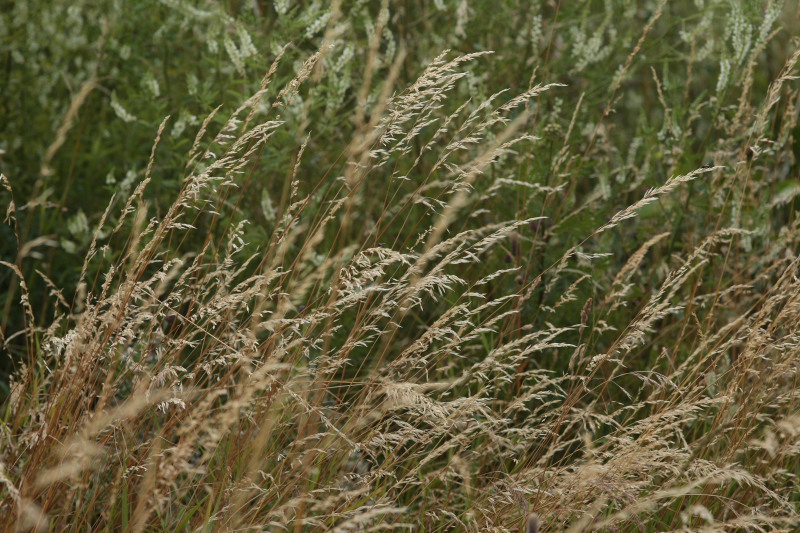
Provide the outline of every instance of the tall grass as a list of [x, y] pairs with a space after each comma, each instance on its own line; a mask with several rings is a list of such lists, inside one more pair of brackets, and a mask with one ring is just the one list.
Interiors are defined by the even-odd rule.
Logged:
[[[381, 29], [387, 18], [377, 20], [346, 146], [332, 158], [308, 118], [315, 104], [303, 90], [323, 80], [330, 42], [296, 66], [294, 79], [275, 85], [285, 53], [280, 50], [257, 91], [224, 119], [218, 108], [198, 128], [174, 202], [155, 217], [148, 197], [170, 117], [160, 125], [142, 178], [120, 207], [113, 197], [93, 230], [74, 291], [62, 291], [42, 271], [58, 313], [45, 328], [30, 298], [21, 261], [29, 241], [20, 238], [21, 201], [14, 196], [15, 176], [1, 178], [9, 197], [7, 223], [16, 236], [19, 258], [2, 263], [20, 279], [24, 358], [14, 375], [0, 430], [0, 522], [7, 531], [360, 531], [386, 529], [430, 531], [793, 531], [800, 526], [800, 433], [797, 325], [800, 321], [800, 229], [794, 214], [794, 135], [797, 131], [796, 42], [769, 83], [760, 85], [753, 74], [768, 41], [766, 36], [742, 56], [738, 99], [699, 98], [673, 110], [663, 73], [647, 72], [664, 125], [639, 137], [660, 140], [621, 154], [614, 143], [615, 109], [623, 106], [633, 66], [664, 13], [665, 2], [655, 7], [590, 112], [582, 91], [567, 108], [568, 79], [530, 77], [525, 87], [474, 99], [463, 93], [475, 67], [491, 70], [497, 57], [485, 52], [439, 54], [406, 86], [399, 84], [407, 50], [401, 47], [391, 61], [380, 55]], [[249, 186], [260, 174], [277, 137], [293, 140], [291, 164], [281, 170], [283, 201], [259, 213], [270, 228], [263, 243], [248, 240]], [[584, 54], [576, 69], [604, 60]], [[384, 78], [372, 85], [380, 61], [386, 65]]]

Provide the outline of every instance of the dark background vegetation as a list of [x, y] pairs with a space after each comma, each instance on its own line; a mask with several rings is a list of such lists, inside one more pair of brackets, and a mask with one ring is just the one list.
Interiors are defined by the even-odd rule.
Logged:
[[[294, 75], [293, 69], [320, 46], [326, 27], [324, 2], [283, 2], [280, 14], [271, 2], [135, 2], [106, 1], [60, 2], [3, 2], [0, 32], [0, 113], [2, 117], [0, 170], [13, 184], [21, 244], [32, 243], [21, 257], [10, 225], [1, 226], [0, 258], [21, 265], [41, 328], [55, 316], [49, 291], [39, 268], [71, 301], [84, 255], [95, 225], [114, 194], [110, 223], [129, 192], [142, 177], [157, 126], [166, 115], [171, 116], [147, 193], [152, 217], [162, 216], [184, 177], [185, 157], [202, 119], [218, 105], [231, 109], [253, 92], [281, 46], [289, 45], [273, 86], [280, 87]], [[467, 68], [474, 69], [461, 90], [477, 102], [508, 87], [514, 95], [535, 80], [567, 84], [536, 109], [534, 124], [547, 122], [542, 145], [517, 168], [516, 179], [547, 184], [577, 101], [582, 98], [569, 143], [586, 155], [569, 164], [569, 186], [557, 201], [528, 205], [522, 196], [503, 200], [485, 222], [542, 213], [558, 224], [558, 235], [542, 254], [559, 257], [570, 235], [579, 235], [639, 196], [643, 187], [659, 184], [660, 177], [714, 162], [716, 152], [736, 141], [725, 136], [726, 121], [735, 116], [740, 78], [748, 75], [745, 60], [731, 66], [728, 86], [715, 95], [721, 62], [735, 54], [731, 33], [732, 4], [725, 2], [667, 2], [617, 91], [612, 90], [614, 71], [621, 67], [659, 7], [659, 2], [462, 2], [451, 0], [436, 3], [416, 1], [391, 3], [386, 33], [380, 43], [381, 63], [370, 75], [377, 81], [384, 77], [398, 49], [406, 52], [396, 86], [411, 84], [425, 64], [444, 49], [465, 53], [490, 50], [496, 53]], [[300, 176], [304, 188], [335, 165], [356, 126], [353, 119], [367, 58], [368, 32], [380, 15], [381, 2], [342, 2], [343, 29], [325, 66], [334, 73], [300, 89], [304, 99], [286, 119], [308, 124], [313, 133]], [[245, 240], [252, 247], [267, 241], [287, 199], [287, 177], [297, 141], [281, 131], [239, 185], [242, 194], [228, 209], [250, 221]], [[697, 219], [716, 217], [707, 185], [699, 183], [685, 199], [652, 207], [654, 222], [636, 227], [640, 234], [663, 229], [672, 231], [669, 246], [653, 264], [695, 244]], [[0, 326], [4, 335], [0, 388], [7, 392], [8, 374], [20, 356], [18, 332], [22, 327], [17, 278], [9, 268], [0, 272]], [[781, 69], [797, 26], [794, 2], [787, 2], [775, 26], [783, 28], [762, 48], [751, 78], [753, 94], [760, 94]], [[753, 204], [741, 214], [763, 229], [763, 239], [793, 220], [793, 208], [764, 210]], [[788, 171], [789, 161], [776, 157], [770, 164], [780, 176], [760, 185], [764, 203], [797, 183]], [[742, 1], [737, 7], [755, 37], [768, 4]], [[91, 79], [95, 84], [70, 117], [65, 137], [47, 156], [81, 88]], [[691, 132], [669, 130], [651, 70], [657, 74], [674, 125], [691, 122]], [[569, 210], [601, 190], [603, 205], [561, 222]], [[628, 236], [617, 231], [607, 248], [620, 251], [609, 263], [626, 257]], [[513, 261], [548, 261], [526, 250], [513, 250]], [[376, 219], [380, 206], [365, 206], [358, 216], [364, 221]], [[225, 44], [244, 55], [236, 65]], [[122, 119], [111, 104], [118, 103], [130, 115]], [[799, 155], [795, 129], [789, 155]], [[107, 242], [109, 262], [119, 246]], [[615, 108], [611, 118], [602, 116], [610, 101]], [[356, 228], [343, 241], [359, 239]], [[778, 134], [782, 120], [771, 123]], [[626, 188], [632, 180], [642, 186]]]

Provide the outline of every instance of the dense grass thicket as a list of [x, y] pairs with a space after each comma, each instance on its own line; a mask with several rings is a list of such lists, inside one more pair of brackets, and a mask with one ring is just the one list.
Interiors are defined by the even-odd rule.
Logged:
[[212, 531], [627, 532], [791, 532], [800, 530], [800, 224], [800, 121], [800, 3], [795, 0], [486, 1], [250, 0], [0, 0], [0, 531], [208, 532]]

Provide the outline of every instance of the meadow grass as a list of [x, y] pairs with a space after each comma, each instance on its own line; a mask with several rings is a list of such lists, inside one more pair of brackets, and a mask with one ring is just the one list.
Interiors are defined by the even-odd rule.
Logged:
[[[4, 347], [17, 360], [0, 420], [0, 528], [4, 531], [601, 531], [796, 531], [800, 524], [800, 348], [800, 229], [796, 218], [798, 131], [797, 43], [773, 28], [797, 7], [771, 2], [750, 10], [742, 3], [707, 2], [695, 17], [663, 1], [629, 15], [642, 23], [617, 34], [612, 2], [603, 9], [543, 3], [536, 14], [511, 4], [492, 16], [526, 12], [524, 49], [443, 51], [419, 62], [411, 40], [385, 36], [412, 31], [389, 3], [380, 6], [359, 52], [363, 71], [356, 80], [339, 64], [356, 8], [337, 4], [305, 32], [319, 36], [317, 48], [289, 66], [290, 46], [275, 48], [259, 84], [236, 108], [217, 107], [195, 125], [190, 142], [170, 144], [176, 117], [163, 118], [131, 188], [106, 197], [106, 206], [60, 234], [85, 237], [69, 285], [36, 249], [52, 245], [49, 233], [32, 237], [31, 204], [55, 172], [84, 104], [104, 81], [94, 75], [74, 92], [40, 161], [39, 185], [16, 187], [23, 177], [3, 174], [7, 230], [17, 254], [2, 260], [15, 285], [4, 293], [21, 331], [2, 330]], [[491, 7], [441, 2], [465, 33], [492, 26]], [[221, 38], [239, 35], [232, 51], [246, 50], [247, 20], [243, 14]], [[681, 45], [687, 54], [648, 65], [644, 57]], [[304, 9], [277, 2], [272, 15], [301, 18]], [[705, 34], [722, 15], [731, 24], [719, 41]], [[163, 204], [164, 166], [172, 174], [171, 203]], [[180, 164], [159, 162], [183, 149]], [[250, 16], [268, 19], [260, 1]], [[341, 138], [331, 135], [328, 119], [338, 124]], [[524, 72], [504, 79], [517, 63]], [[339, 102], [331, 95], [345, 83]]]

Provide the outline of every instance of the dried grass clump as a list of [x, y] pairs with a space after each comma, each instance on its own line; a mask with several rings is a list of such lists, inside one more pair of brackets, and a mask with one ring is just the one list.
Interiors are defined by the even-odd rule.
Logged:
[[[148, 218], [145, 196], [165, 122], [160, 128], [145, 177], [127, 201], [108, 239], [127, 235], [122, 254], [109, 263], [96, 256], [101, 220], [82, 270], [81, 292], [71, 304], [58, 293], [61, 312], [46, 331], [38, 331], [22, 284], [29, 359], [16, 375], [0, 435], [1, 524], [9, 530], [344, 531], [415, 529], [427, 531], [790, 531], [799, 526], [797, 473], [800, 442], [798, 387], [800, 300], [800, 231], [793, 221], [767, 249], [747, 256], [749, 230], [722, 216], [699, 229], [703, 236], [683, 253], [667, 247], [669, 232], [651, 235], [623, 250], [627, 257], [610, 273], [595, 266], [621, 250], [607, 248], [607, 236], [637, 222], [638, 213], [696, 183], [728, 192], [722, 201], [746, 204], [748, 165], [739, 164], [733, 141], [721, 143], [715, 166], [673, 173], [577, 239], [559, 230], [599, 197], [565, 214], [557, 201], [575, 187], [569, 175], [586, 154], [571, 152], [566, 132], [553, 181], [541, 186], [504, 173], [554, 131], [532, 107], [561, 90], [559, 84], [535, 84], [515, 98], [497, 94], [478, 106], [452, 100], [465, 64], [483, 54], [436, 58], [413, 86], [393, 94], [392, 77], [335, 167], [319, 170], [316, 183], [302, 182], [300, 168], [313, 149], [312, 133], [292, 132], [300, 139], [287, 202], [269, 241], [251, 255], [243, 238], [246, 221], [221, 217], [254, 160], [288, 122], [280, 115], [323, 58], [324, 50], [308, 59], [292, 82], [269, 101], [269, 73], [258, 92], [233, 113], [210, 141], [211, 118], [198, 131], [178, 197], [162, 218]], [[756, 110], [748, 145], [764, 145], [773, 106], [795, 71], [796, 52]], [[517, 186], [544, 200], [542, 213], [504, 221], [489, 217]], [[223, 242], [210, 232], [202, 248], [186, 252], [180, 244], [204, 215], [227, 229]], [[643, 279], [653, 282], [652, 290], [632, 299]], [[95, 283], [89, 276], [100, 261], [105, 272]], [[659, 249], [659, 264], [648, 258]]]

